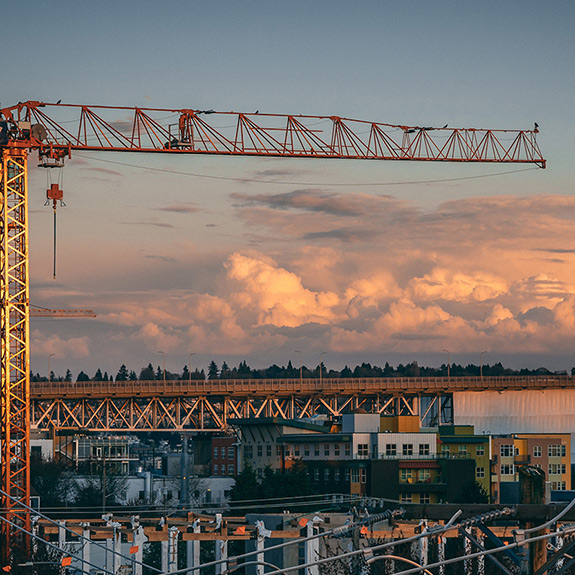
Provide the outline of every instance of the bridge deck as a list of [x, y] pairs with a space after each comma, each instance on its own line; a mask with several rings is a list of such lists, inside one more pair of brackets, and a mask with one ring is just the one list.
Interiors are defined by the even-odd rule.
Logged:
[[31, 399], [85, 398], [185, 397], [207, 396], [236, 397], [256, 396], [267, 397], [272, 394], [276, 397], [321, 395], [326, 396], [354, 394], [410, 395], [450, 393], [460, 391], [496, 391], [505, 390], [575, 388], [575, 377], [564, 375], [542, 376], [469, 377], [431, 378], [345, 378], [301, 379], [257, 379], [211, 380], [126, 381], [106, 382], [99, 381], [65, 382], [31, 382]]

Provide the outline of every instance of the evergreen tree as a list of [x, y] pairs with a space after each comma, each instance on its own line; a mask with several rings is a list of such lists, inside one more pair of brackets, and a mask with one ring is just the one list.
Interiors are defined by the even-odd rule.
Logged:
[[129, 373], [127, 369], [125, 364], [122, 364], [116, 376], [116, 381], [127, 381], [129, 378]]
[[90, 381], [90, 379], [88, 375], [83, 371], [80, 371], [76, 379], [77, 379], [78, 382], [83, 381]]
[[224, 361], [221, 368], [220, 374], [220, 378], [222, 379], [229, 378], [230, 374], [230, 369], [227, 363]]
[[341, 377], [344, 378], [351, 378], [353, 377], [353, 373], [350, 368], [346, 365], [342, 370], [341, 373]]
[[100, 368], [99, 367], [96, 373], [92, 379], [94, 381], [103, 381], [103, 376]]
[[138, 379], [137, 375], [135, 371], [131, 370], [129, 374], [129, 380], [132, 381], [136, 381]]
[[179, 379], [184, 380], [189, 380], [190, 378], [190, 373], [187, 365], [184, 365], [184, 366], [181, 378]]
[[208, 372], [208, 379], [212, 380], [213, 379], [217, 379], [218, 377], [218, 366], [213, 359], [209, 365]]
[[155, 380], [155, 376], [154, 369], [151, 363], [149, 363], [147, 367], [142, 369], [139, 376], [139, 380], [144, 381], [148, 381]]
[[70, 370], [68, 369], [67, 369], [64, 381], [67, 382], [71, 382], [72, 380], [72, 375]]
[[[261, 498], [260, 487], [254, 470], [248, 463], [244, 468], [235, 478], [235, 482], [230, 491], [230, 501], [232, 505], [233, 512], [242, 515], [251, 511], [249, 508], [243, 508], [242, 504], [249, 505], [251, 501]], [[238, 502], [238, 506], [235, 505], [234, 502]]]

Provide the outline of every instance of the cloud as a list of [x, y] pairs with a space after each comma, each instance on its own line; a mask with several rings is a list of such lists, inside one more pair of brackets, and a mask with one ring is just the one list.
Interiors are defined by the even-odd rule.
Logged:
[[506, 282], [492, 275], [480, 272], [465, 274], [442, 268], [434, 268], [433, 271], [421, 277], [413, 278], [407, 286], [407, 290], [414, 299], [426, 301], [443, 300], [452, 300], [460, 302], [482, 301], [493, 299], [507, 291]]
[[392, 202], [396, 204], [401, 203], [387, 196], [376, 198], [372, 196], [363, 196], [351, 194], [343, 194], [332, 192], [328, 192], [318, 188], [306, 188], [278, 194], [258, 194], [252, 195], [235, 193], [230, 196], [236, 201], [236, 207], [246, 207], [255, 206], [283, 210], [295, 210], [308, 212], [328, 214], [332, 216], [345, 217], [366, 216], [373, 204], [379, 204], [382, 200], [387, 203]]
[[173, 213], [180, 213], [184, 214], [189, 213], [196, 213], [201, 211], [200, 208], [189, 205], [178, 204], [176, 205], [168, 206], [157, 208], [153, 208], [156, 210]]
[[121, 223], [124, 225], [143, 226], [150, 227], [150, 226], [162, 228], [173, 228], [177, 227], [169, 223], [161, 222], [139, 221], [141, 222], [125, 222]]
[[276, 267], [273, 263], [235, 253], [231, 255], [226, 265], [228, 277], [236, 282], [238, 289], [232, 295], [233, 299], [242, 309], [250, 311], [253, 315], [255, 324], [259, 326], [267, 324], [278, 326], [296, 327], [305, 323], [330, 323], [336, 316], [335, 309], [339, 303], [339, 297], [333, 292], [314, 292], [305, 288], [297, 275], [284, 269]]
[[34, 354], [47, 357], [52, 354], [56, 360], [74, 358], [86, 358], [90, 356], [89, 342], [89, 338], [85, 336], [81, 337], [73, 337], [66, 339], [61, 338], [54, 334], [47, 336], [40, 330], [34, 330], [31, 335], [31, 348]]
[[[245, 226], [244, 237], [233, 236], [234, 244], [197, 257], [197, 241], [171, 245], [165, 256], [152, 254], [151, 249], [133, 248], [119, 265], [97, 258], [97, 287], [83, 278], [65, 283], [34, 283], [33, 303], [47, 307], [95, 308], [99, 317], [90, 327], [90, 338], [83, 341], [84, 352], [98, 334], [109, 358], [119, 356], [125, 345], [152, 354], [163, 348], [219, 356], [240, 354], [261, 366], [270, 358], [299, 349], [379, 357], [382, 351], [399, 354], [442, 354], [442, 348], [458, 354], [489, 350], [491, 354], [570, 354], [575, 342], [575, 284], [573, 280], [574, 251], [569, 244], [575, 212], [574, 197], [480, 197], [449, 201], [425, 211], [408, 202], [387, 196], [334, 192], [318, 189], [300, 189], [281, 194], [233, 194], [235, 213]], [[57, 338], [73, 347], [74, 339], [57, 325]], [[130, 225], [173, 227], [155, 222], [141, 221]], [[43, 331], [36, 339], [39, 345], [53, 340]], [[156, 289], [141, 290], [148, 277]], [[79, 340], [75, 353], [83, 352]], [[562, 258], [546, 257], [556, 253]]]

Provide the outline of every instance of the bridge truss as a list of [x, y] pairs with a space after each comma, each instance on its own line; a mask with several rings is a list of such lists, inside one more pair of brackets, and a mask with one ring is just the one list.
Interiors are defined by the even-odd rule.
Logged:
[[298, 395], [265, 398], [248, 396], [238, 397], [221, 396], [102, 398], [72, 398], [34, 399], [31, 404], [31, 428], [42, 429], [67, 428], [107, 432], [162, 431], [166, 430], [181, 431], [185, 430], [208, 431], [225, 430], [238, 418], [253, 418], [276, 417], [284, 419], [301, 419], [324, 415], [334, 418], [359, 409], [384, 415], [418, 415], [424, 427], [453, 423], [452, 395], [396, 396], [385, 394], [343, 394], [318, 396]]

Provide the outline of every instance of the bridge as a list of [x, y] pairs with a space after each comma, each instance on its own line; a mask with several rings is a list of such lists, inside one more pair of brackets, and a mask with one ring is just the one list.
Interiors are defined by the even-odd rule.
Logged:
[[489, 392], [567, 390], [575, 392], [575, 377], [563, 375], [536, 376], [413, 378], [365, 378], [194, 380], [90, 382], [31, 382], [31, 429], [66, 429], [109, 432], [164, 431], [208, 431], [225, 430], [237, 418], [255, 418], [272, 417], [299, 419], [323, 415], [334, 417], [360, 409], [384, 415], [418, 415], [422, 426], [431, 427], [455, 422], [453, 395], [470, 392]]

